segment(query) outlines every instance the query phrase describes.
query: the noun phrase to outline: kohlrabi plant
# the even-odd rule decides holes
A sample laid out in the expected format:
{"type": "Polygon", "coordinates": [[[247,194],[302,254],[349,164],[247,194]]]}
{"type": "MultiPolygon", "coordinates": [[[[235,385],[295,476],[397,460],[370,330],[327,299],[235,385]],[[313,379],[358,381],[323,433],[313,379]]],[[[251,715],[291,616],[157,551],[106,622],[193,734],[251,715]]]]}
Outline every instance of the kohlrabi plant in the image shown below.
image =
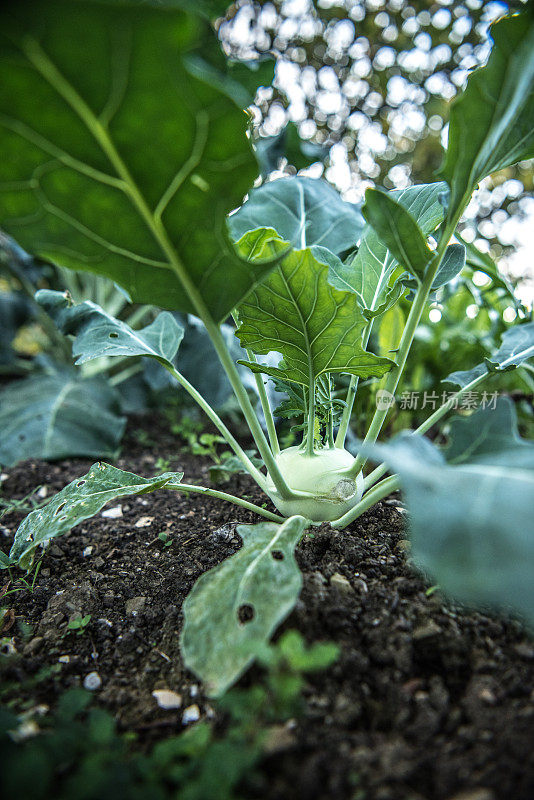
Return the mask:
{"type": "Polygon", "coordinates": [[[2,12],[0,31],[0,181],[0,224],[27,249],[64,266],[106,275],[125,288],[133,300],[199,316],[234,392],[262,463],[254,462],[217,413],[173,363],[184,331],[165,310],[147,328],[135,331],[91,303],[70,304],[65,296],[44,292],[38,299],[74,337],[73,352],[79,364],[103,356],[147,356],[162,364],[206,414],[244,469],[273,503],[278,513],[213,488],[184,483],[180,472],[146,479],[100,463],[23,521],[5,565],[30,566],[36,549],[96,513],[109,499],[161,489],[201,493],[254,511],[267,521],[237,529],[244,546],[235,556],[201,577],[184,605],[183,653],[186,664],[202,677],[211,694],[221,694],[249,664],[258,648],[293,607],[302,584],[293,551],[307,528],[324,521],[341,530],[395,489],[405,488],[413,522],[415,559],[462,600],[506,604],[534,616],[532,569],[534,558],[534,446],[518,438],[512,406],[506,400],[451,425],[449,449],[442,453],[421,436],[494,374],[520,367],[527,373],[534,353],[534,323],[525,318],[504,333],[501,346],[482,363],[447,378],[457,389],[420,426],[388,444],[377,444],[423,314],[434,292],[460,274],[466,263],[466,247],[455,238],[456,228],[479,182],[497,170],[534,155],[534,25],[526,13],[503,18],[492,27],[493,47],[487,66],[471,74],[465,92],[451,106],[448,145],[438,182],[390,192],[369,188],[362,209],[344,201],[326,182],[303,177],[278,179],[250,190],[258,168],[245,132],[242,107],[248,103],[234,73],[217,52],[209,25],[185,3],[46,2],[17,2],[2,12]],[[362,380],[380,380],[377,407],[355,458],[345,447],[355,394],[362,380]],[[266,435],[221,331],[221,323],[232,316],[262,403],[266,435]],[[379,319],[403,298],[410,303],[386,354],[375,355],[370,348],[379,319]],[[281,450],[274,416],[294,418],[299,443],[281,450]],[[286,399],[272,412],[264,380],[271,380],[286,399]],[[340,380],[349,387],[340,398],[340,380]],[[368,459],[380,463],[370,472],[368,459]]]}

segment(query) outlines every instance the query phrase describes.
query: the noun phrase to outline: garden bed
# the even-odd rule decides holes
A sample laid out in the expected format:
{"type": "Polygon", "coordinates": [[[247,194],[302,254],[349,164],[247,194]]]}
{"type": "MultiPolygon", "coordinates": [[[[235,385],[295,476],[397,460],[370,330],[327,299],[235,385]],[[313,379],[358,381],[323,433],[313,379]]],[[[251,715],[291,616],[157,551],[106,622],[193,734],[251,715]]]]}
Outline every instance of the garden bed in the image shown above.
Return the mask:
{"type": "MultiPolygon", "coordinates": [[[[518,622],[463,610],[447,603],[437,589],[432,591],[410,565],[404,511],[394,496],[339,533],[323,524],[302,542],[296,553],[305,580],[299,603],[282,628],[299,629],[307,641],[335,641],[342,653],[334,666],[309,678],[304,715],[271,737],[259,784],[243,790],[242,797],[323,799],[430,800],[530,800],[534,795],[534,645],[518,622]]],[[[9,596],[16,617],[8,632],[19,655],[8,659],[1,677],[16,710],[43,704],[53,708],[67,687],[80,686],[91,672],[96,703],[113,713],[122,729],[136,731],[143,746],[180,731],[197,717],[218,717],[216,705],[204,697],[197,681],[181,664],[178,642],[182,603],[198,577],[240,548],[234,523],[258,521],[251,513],[198,495],[187,497],[163,491],[110,503],[117,516],[97,515],[50,545],[33,589],[9,596]],[[167,688],[182,696],[180,708],[160,709],[151,692],[167,688]],[[82,634],[67,630],[69,618],[92,615],[82,634]]],[[[157,446],[141,446],[131,433],[117,466],[151,477],[157,457],[170,459],[172,469],[185,471],[188,482],[208,482],[208,461],[179,451],[174,440],[156,428],[145,432],[144,441],[157,440],[157,446]]],[[[50,496],[88,468],[90,461],[70,460],[52,464],[30,460],[8,471],[2,495],[20,498],[42,485],[50,496]]],[[[247,476],[235,476],[228,490],[261,503],[265,500],[247,476]]],[[[2,519],[4,550],[23,515],[12,512],[2,519]]],[[[261,674],[255,666],[241,681],[247,686],[261,674]]]]}

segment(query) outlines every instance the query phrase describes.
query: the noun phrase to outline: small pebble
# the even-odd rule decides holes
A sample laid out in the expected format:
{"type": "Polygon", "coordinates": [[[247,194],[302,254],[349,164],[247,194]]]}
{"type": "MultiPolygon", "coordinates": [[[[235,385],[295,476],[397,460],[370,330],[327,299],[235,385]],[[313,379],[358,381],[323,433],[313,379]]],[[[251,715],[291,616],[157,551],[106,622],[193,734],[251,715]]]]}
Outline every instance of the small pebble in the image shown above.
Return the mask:
{"type": "Polygon", "coordinates": [[[178,708],[182,705],[182,696],[174,691],[162,689],[164,690],[153,690],[152,695],[156,701],[159,707],[166,710],[178,708]]]}
{"type": "Polygon", "coordinates": [[[90,545],[85,548],[82,553],[83,557],[87,557],[91,555],[94,549],[92,545],[90,545]]]}
{"type": "Polygon", "coordinates": [[[150,526],[152,524],[154,517],[148,516],[143,516],[138,519],[135,524],[136,529],[137,528],[141,528],[150,526]]]}
{"type": "Polygon", "coordinates": [[[353,590],[348,579],[341,574],[337,572],[331,576],[330,581],[330,585],[342,593],[347,594],[353,592],[353,590]]]}
{"type": "Polygon", "coordinates": [[[86,690],[91,691],[95,691],[99,689],[102,684],[102,680],[98,673],[94,671],[86,675],[83,682],[83,686],[86,690]]]}
{"type": "Polygon", "coordinates": [[[68,664],[70,661],[70,656],[68,655],[63,655],[58,658],[58,662],[68,664]]]}
{"type": "Polygon", "coordinates": [[[138,596],[126,601],[126,614],[135,616],[144,609],[146,601],[146,597],[142,596],[138,596]]]}
{"type": "Polygon", "coordinates": [[[101,513],[101,517],[113,519],[119,518],[123,516],[122,509],[122,505],[117,505],[119,506],[113,507],[105,510],[101,513]]]}
{"type": "Polygon", "coordinates": [[[199,706],[195,704],[186,708],[182,716],[182,723],[185,725],[198,721],[200,717],[200,711],[199,706]]]}

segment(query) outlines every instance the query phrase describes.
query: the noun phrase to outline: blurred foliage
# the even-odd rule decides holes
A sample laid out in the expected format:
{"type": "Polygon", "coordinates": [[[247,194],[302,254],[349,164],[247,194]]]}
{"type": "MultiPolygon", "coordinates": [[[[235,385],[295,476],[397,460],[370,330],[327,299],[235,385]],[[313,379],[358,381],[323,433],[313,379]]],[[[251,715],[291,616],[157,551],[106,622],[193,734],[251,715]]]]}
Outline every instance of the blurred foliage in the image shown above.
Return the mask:
{"type": "Polygon", "coordinates": [[[276,746],[276,738],[285,736],[282,724],[303,712],[302,694],[306,674],[327,668],[338,656],[338,646],[325,643],[307,647],[298,631],[287,631],[275,645],[266,646],[257,656],[266,670],[262,680],[245,688],[231,690],[218,703],[219,730],[206,721],[199,722],[181,733],[162,740],[146,752],[135,746],[136,734],[118,732],[113,717],[101,708],[91,707],[91,694],[81,689],[71,689],[63,694],[54,713],[48,714],[43,706],[17,714],[7,707],[0,709],[0,785],[3,797],[23,800],[162,800],[179,797],[185,800],[231,800],[243,796],[236,788],[245,779],[260,785],[262,780],[255,772],[264,752],[276,746]]]}
{"type": "MultiPolygon", "coordinates": [[[[456,388],[442,382],[452,372],[474,366],[499,348],[502,333],[512,326],[513,318],[506,322],[502,314],[510,312],[510,299],[507,291],[490,280],[480,287],[481,273],[471,273],[467,269],[461,276],[437,292],[416,333],[405,371],[395,395],[396,403],[390,414],[383,437],[388,438],[399,431],[416,427],[430,415],[456,388]],[[417,400],[408,401],[410,393],[417,394],[417,400]]],[[[477,395],[479,404],[483,391],[508,395],[515,400],[521,432],[528,437],[534,437],[534,375],[525,367],[511,372],[492,375],[477,395]]],[[[362,438],[366,431],[369,417],[376,408],[376,393],[381,384],[366,382],[357,396],[352,423],[355,434],[362,438]]],[[[407,300],[402,300],[400,306],[407,316],[410,305],[407,300]]],[[[380,339],[381,329],[378,325],[374,335],[375,349],[380,339]]],[[[460,407],[460,411],[474,410],[460,407]]],[[[520,310],[529,319],[525,309],[520,310]]]]}
{"type": "MultiPolygon", "coordinates": [[[[524,8],[527,3],[474,0],[321,0],[278,0],[274,2],[237,1],[218,28],[227,51],[236,57],[247,58],[272,53],[277,61],[275,88],[260,89],[252,109],[255,137],[277,136],[289,120],[297,125],[301,137],[311,144],[330,147],[330,159],[324,175],[352,201],[362,200],[364,189],[374,183],[389,188],[402,188],[410,184],[431,181],[442,160],[442,134],[449,115],[449,103],[465,84],[469,71],[486,61],[490,48],[488,24],[510,10],[524,8]]],[[[463,224],[470,239],[484,238],[491,243],[494,256],[499,258],[505,246],[512,244],[513,232],[505,225],[511,216],[525,214],[530,206],[525,195],[533,189],[534,167],[531,160],[503,170],[485,181],[463,224]]],[[[286,154],[290,167],[301,168],[290,151],[286,154]]]]}

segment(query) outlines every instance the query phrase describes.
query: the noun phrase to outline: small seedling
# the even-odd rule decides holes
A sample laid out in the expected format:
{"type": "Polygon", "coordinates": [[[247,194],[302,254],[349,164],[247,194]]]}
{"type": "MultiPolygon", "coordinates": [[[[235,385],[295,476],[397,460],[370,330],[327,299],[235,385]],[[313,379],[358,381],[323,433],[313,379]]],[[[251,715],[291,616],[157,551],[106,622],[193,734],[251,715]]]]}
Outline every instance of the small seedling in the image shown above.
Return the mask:
{"type": "Polygon", "coordinates": [[[84,616],[80,615],[77,616],[68,622],[67,627],[67,631],[73,632],[79,636],[84,634],[89,624],[91,619],[91,615],[89,614],[84,616]]]}
{"type": "Polygon", "coordinates": [[[164,547],[168,547],[172,545],[172,540],[170,537],[169,533],[165,532],[166,531],[161,531],[158,535],[158,539],[163,543],[164,547]]]}

